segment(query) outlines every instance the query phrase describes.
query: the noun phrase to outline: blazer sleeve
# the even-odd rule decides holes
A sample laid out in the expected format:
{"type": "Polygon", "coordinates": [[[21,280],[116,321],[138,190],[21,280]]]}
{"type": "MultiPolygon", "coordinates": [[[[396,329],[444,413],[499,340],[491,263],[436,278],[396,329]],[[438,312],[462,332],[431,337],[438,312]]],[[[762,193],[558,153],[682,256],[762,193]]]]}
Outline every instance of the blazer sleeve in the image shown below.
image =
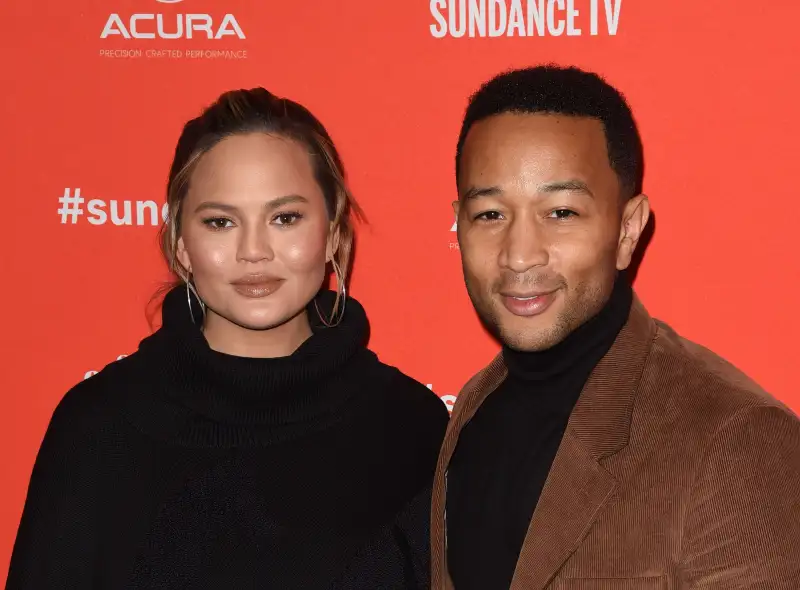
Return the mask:
{"type": "Polygon", "coordinates": [[[9,567],[6,590],[17,590],[75,588],[92,588],[92,571],[95,528],[93,518],[93,479],[96,475],[93,458],[96,448],[84,427],[86,418],[75,405],[74,391],[67,394],[54,412],[35,461],[9,567]]]}
{"type": "Polygon", "coordinates": [[[800,420],[787,409],[779,406],[760,406],[740,410],[720,427],[708,448],[694,486],[686,517],[682,547],[681,572],[683,589],[736,590],[752,589],[771,590],[800,588],[800,420]]]}

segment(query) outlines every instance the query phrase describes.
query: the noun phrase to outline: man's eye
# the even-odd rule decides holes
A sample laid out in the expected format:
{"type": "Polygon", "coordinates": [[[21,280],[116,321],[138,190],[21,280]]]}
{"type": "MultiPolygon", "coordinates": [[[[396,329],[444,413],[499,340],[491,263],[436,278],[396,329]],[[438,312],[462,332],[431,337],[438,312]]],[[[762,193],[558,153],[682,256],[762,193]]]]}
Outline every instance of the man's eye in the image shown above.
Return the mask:
{"type": "Polygon", "coordinates": [[[479,214],[475,216],[475,220],[495,221],[496,220],[502,219],[502,215],[497,211],[487,211],[479,214]]]}
{"type": "Polygon", "coordinates": [[[550,217],[558,219],[567,219],[574,216],[578,216],[577,212],[567,209],[555,209],[550,215],[550,217]]]}

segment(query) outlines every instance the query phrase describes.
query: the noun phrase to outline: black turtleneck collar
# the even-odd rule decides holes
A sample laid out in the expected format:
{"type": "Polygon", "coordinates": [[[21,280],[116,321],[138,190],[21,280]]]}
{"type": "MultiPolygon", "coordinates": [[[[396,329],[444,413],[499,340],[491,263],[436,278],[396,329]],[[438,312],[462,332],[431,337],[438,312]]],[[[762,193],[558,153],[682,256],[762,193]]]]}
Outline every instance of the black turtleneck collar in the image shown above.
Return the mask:
{"type": "MultiPolygon", "coordinates": [[[[203,378],[203,382],[194,385],[224,387],[227,394],[244,402],[262,400],[266,398],[278,399],[289,394],[292,389],[324,377],[346,361],[359,348],[365,346],[368,326],[366,315],[361,305],[351,297],[347,299],[343,320],[337,325],[328,328],[319,320],[319,312],[329,318],[335,298],[335,292],[323,290],[306,309],[313,334],[290,356],[271,358],[250,358],[235,356],[216,351],[210,348],[200,328],[199,317],[196,324],[189,311],[185,288],[175,288],[166,295],[162,309],[162,329],[155,336],[156,344],[167,349],[162,351],[175,359],[177,369],[191,365],[203,378]]],[[[173,373],[172,377],[186,378],[173,373]]]]}
{"type": "Polygon", "coordinates": [[[558,344],[546,350],[531,352],[516,351],[506,346],[503,347],[503,357],[511,377],[527,381],[545,381],[555,378],[568,371],[580,371],[580,367],[585,367],[590,371],[608,351],[628,318],[633,295],[627,273],[623,272],[617,276],[610,298],[600,312],[579,327],[558,344]]]}
{"type": "Polygon", "coordinates": [[[339,385],[343,369],[355,356],[375,356],[366,349],[368,322],[363,308],[356,300],[348,297],[341,323],[329,328],[319,320],[319,313],[329,318],[335,297],[333,291],[322,291],[306,309],[313,334],[290,356],[275,358],[245,358],[219,352],[210,348],[198,324],[192,321],[185,288],[175,288],[168,293],[162,304],[162,327],[142,342],[136,357],[154,393],[151,398],[159,407],[147,421],[156,428],[181,431],[184,442],[216,446],[240,443],[260,433],[270,440],[281,438],[279,430],[299,426],[330,414],[349,399],[352,389],[339,385]]]}
{"type": "Polygon", "coordinates": [[[502,350],[509,376],[482,404],[461,433],[448,472],[447,510],[451,542],[448,547],[448,559],[453,583],[461,589],[508,588],[538,500],[567,427],[569,418],[593,369],[610,348],[628,318],[633,294],[628,278],[623,273],[617,277],[611,296],[602,309],[560,343],[545,351],[519,352],[506,347],[502,350]]]}

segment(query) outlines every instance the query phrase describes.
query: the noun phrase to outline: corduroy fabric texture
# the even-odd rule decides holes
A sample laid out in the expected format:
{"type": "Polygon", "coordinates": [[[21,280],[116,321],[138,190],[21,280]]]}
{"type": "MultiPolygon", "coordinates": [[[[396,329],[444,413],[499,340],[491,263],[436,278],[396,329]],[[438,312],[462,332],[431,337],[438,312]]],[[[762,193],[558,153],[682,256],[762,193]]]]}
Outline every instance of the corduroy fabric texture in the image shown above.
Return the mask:
{"type": "MultiPolygon", "coordinates": [[[[611,348],[592,373],[573,412],[525,538],[510,590],[554,589],[630,590],[665,589],[800,589],[800,419],[733,366],[701,346],[683,339],[665,324],[651,318],[639,300],[635,298],[628,321],[611,348]]],[[[446,563],[446,471],[462,428],[507,375],[501,355],[468,382],[458,397],[438,461],[432,500],[432,590],[453,590],[446,563]]]]}

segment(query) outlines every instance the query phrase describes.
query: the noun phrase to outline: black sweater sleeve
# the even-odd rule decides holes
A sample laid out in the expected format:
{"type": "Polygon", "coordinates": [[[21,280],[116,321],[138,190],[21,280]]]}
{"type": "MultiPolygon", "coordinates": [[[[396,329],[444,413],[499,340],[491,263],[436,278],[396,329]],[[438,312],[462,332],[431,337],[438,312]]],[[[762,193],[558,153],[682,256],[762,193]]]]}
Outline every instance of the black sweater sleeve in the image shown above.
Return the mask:
{"type": "Polygon", "coordinates": [[[432,493],[431,486],[427,486],[409,505],[399,516],[395,525],[396,541],[401,550],[405,555],[407,588],[411,589],[428,590],[430,586],[430,511],[432,493]]]}
{"type": "Polygon", "coordinates": [[[82,393],[73,389],[61,402],[54,412],[35,461],[21,520],[12,554],[6,588],[12,590],[75,588],[91,588],[94,545],[93,532],[96,528],[93,522],[93,508],[94,504],[92,479],[96,474],[94,457],[97,449],[90,430],[86,428],[87,416],[82,393]]]}

